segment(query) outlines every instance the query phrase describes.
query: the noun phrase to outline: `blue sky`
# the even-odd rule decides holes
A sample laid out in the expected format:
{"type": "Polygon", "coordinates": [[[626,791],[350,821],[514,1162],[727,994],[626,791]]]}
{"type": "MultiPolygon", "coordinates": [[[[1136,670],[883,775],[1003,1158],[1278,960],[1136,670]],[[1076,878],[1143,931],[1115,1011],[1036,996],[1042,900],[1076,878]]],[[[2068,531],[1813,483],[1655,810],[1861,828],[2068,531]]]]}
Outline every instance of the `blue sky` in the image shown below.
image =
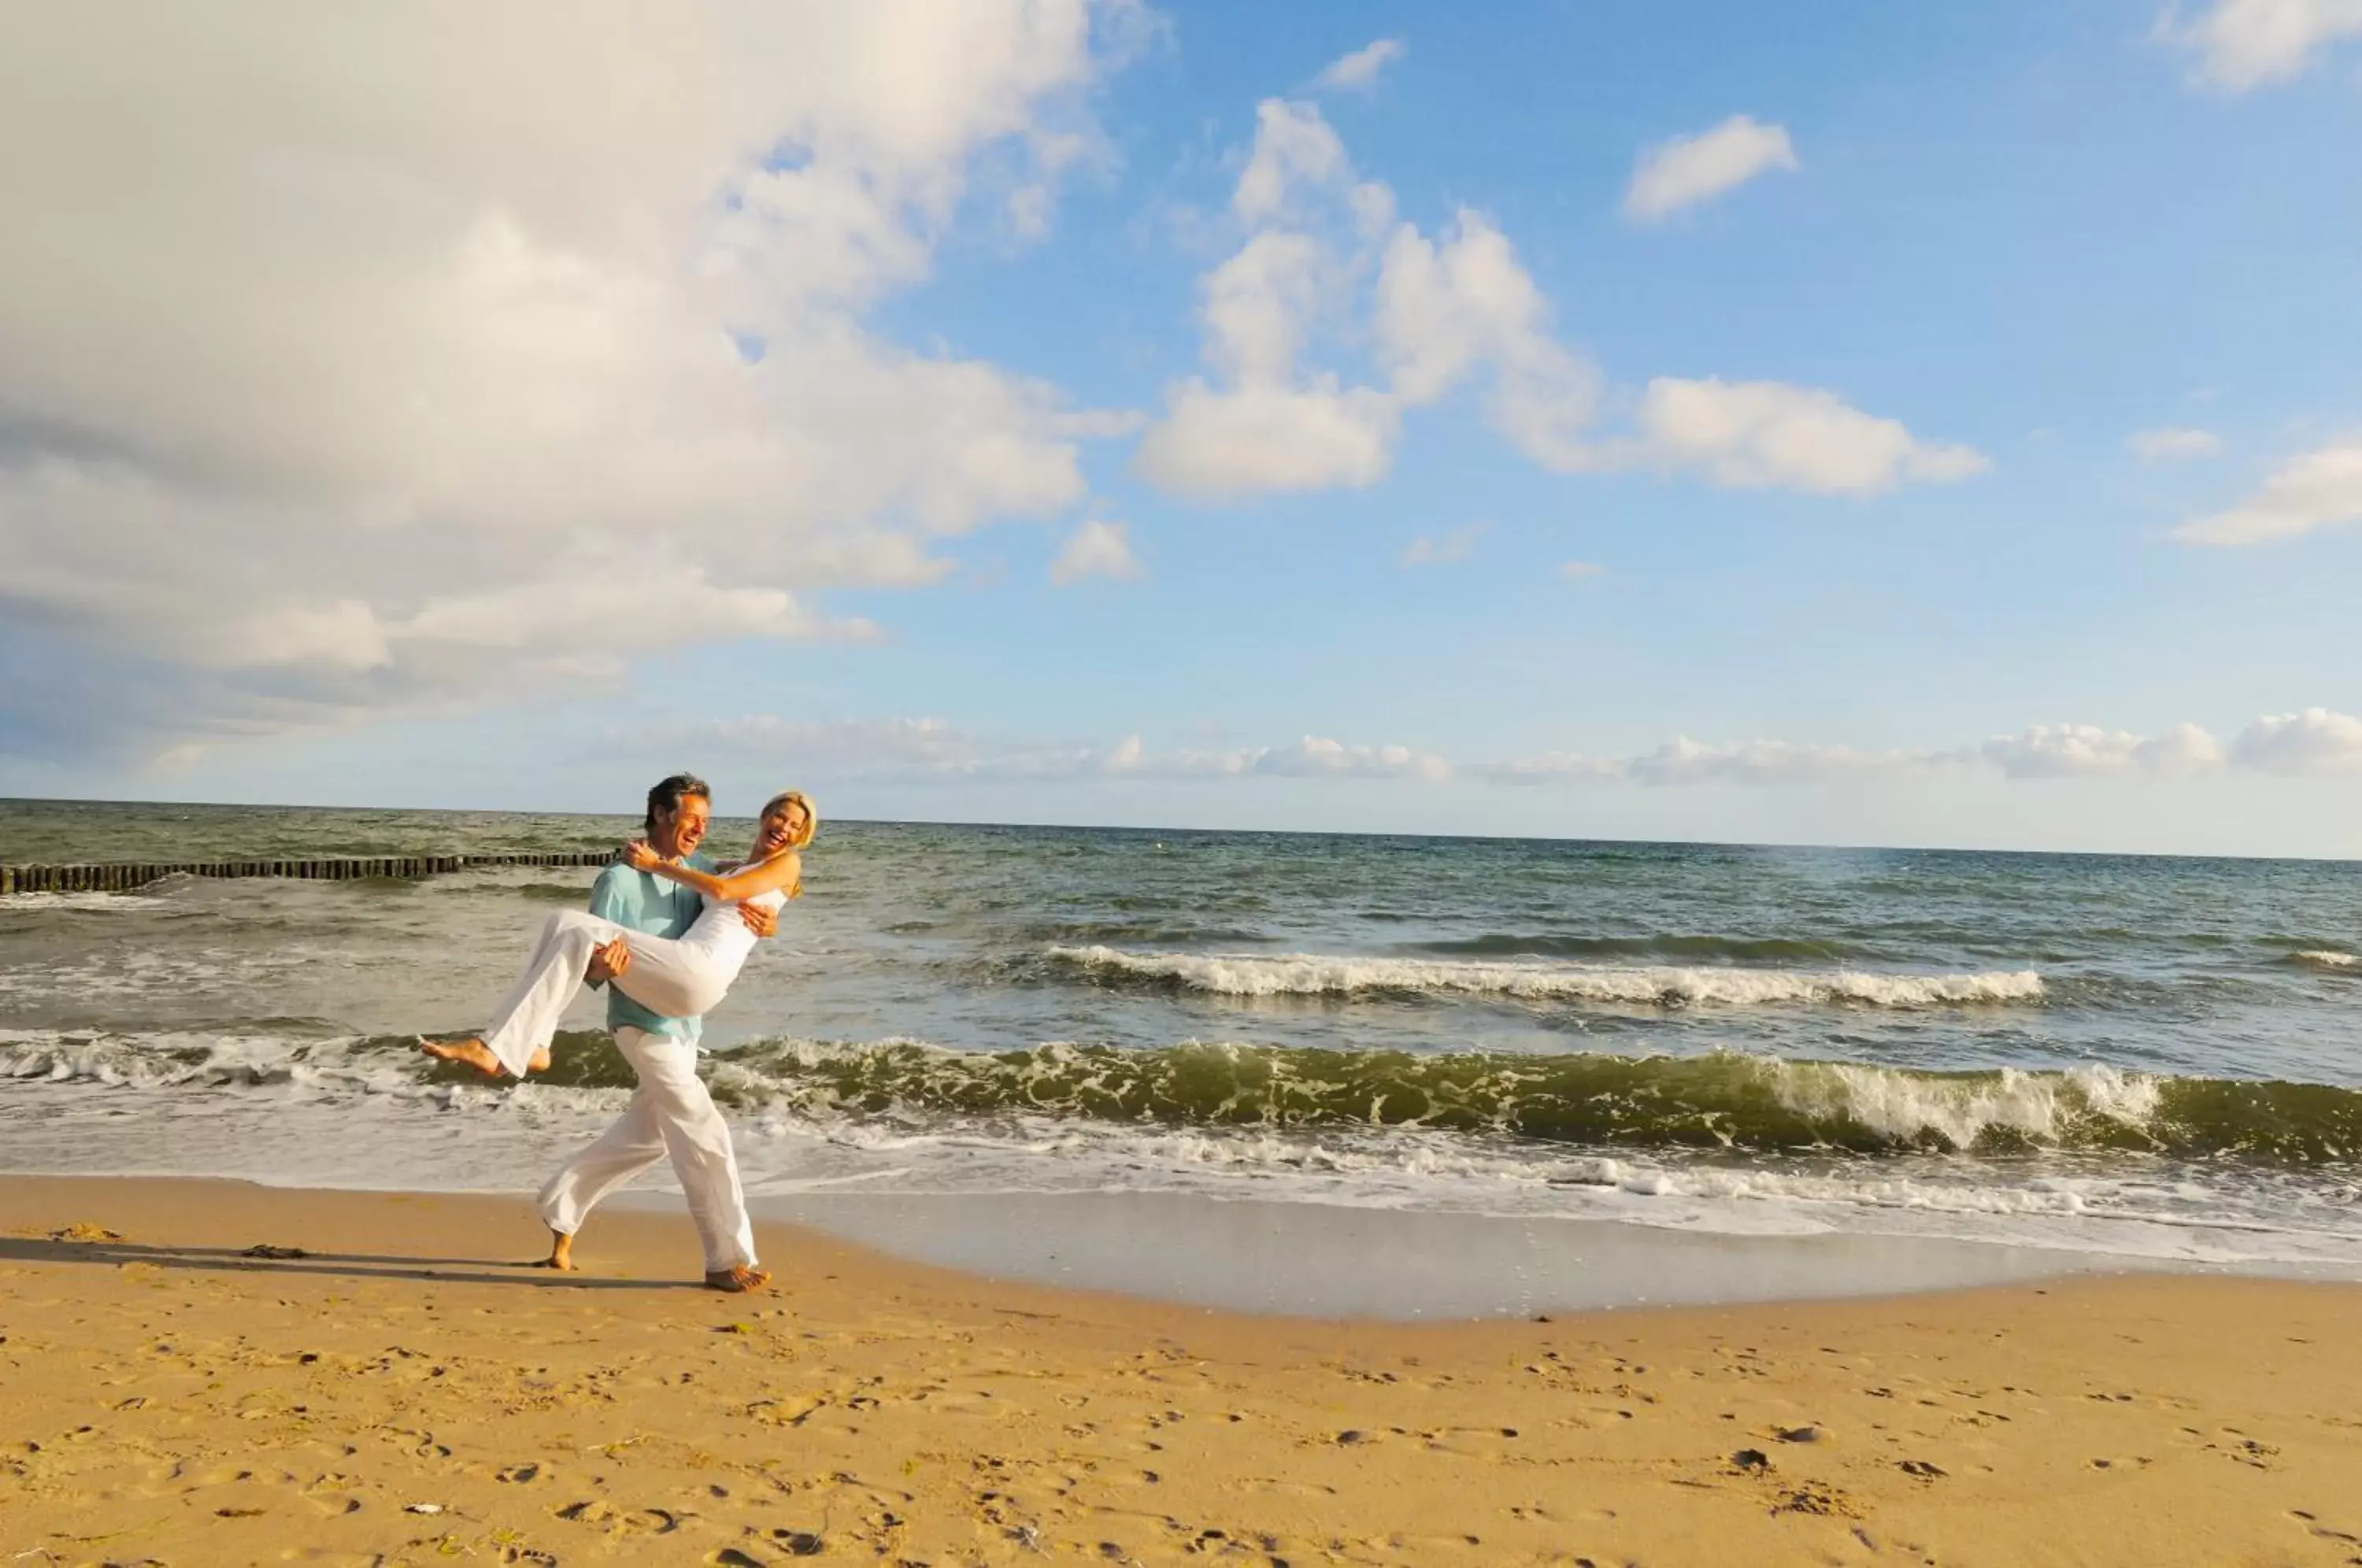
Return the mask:
{"type": "Polygon", "coordinates": [[[626,805],[649,775],[697,766],[741,804],[796,782],[845,815],[2362,855],[2362,671],[2352,613],[2362,554],[2362,24],[2333,0],[1959,7],[1500,5],[1479,28],[1440,6],[1122,6],[1016,0],[961,9],[752,7],[688,42],[615,16],[551,54],[525,16],[486,38],[480,75],[447,81],[433,45],[319,19],[258,61],[242,6],[111,42],[60,19],[47,79],[1,94],[21,226],[55,238],[0,270],[0,791],[126,797],[572,808],[626,805]],[[615,61],[662,57],[671,75],[626,94],[615,61]],[[349,112],[324,113],[304,80],[346,81],[349,112]]]}

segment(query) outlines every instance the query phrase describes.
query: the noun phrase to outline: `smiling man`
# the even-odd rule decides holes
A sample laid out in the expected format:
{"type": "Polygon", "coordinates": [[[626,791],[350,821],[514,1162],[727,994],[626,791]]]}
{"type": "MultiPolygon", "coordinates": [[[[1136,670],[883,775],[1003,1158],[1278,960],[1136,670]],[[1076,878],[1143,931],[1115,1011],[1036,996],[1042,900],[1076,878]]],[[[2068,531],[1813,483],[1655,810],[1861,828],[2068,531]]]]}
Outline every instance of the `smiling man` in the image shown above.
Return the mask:
{"type": "MultiPolygon", "coordinates": [[[[617,1048],[633,1067],[638,1080],[628,1107],[609,1130],[556,1173],[538,1196],[538,1208],[553,1236],[552,1252],[542,1266],[571,1271],[571,1241],[592,1208],[605,1196],[668,1154],[701,1235],[707,1286],[731,1292],[760,1288],[771,1276],[758,1267],[729,1128],[695,1069],[701,1019],[662,1017],[610,987],[607,1021],[617,1048]]],[[[602,872],[591,892],[590,911],[631,930],[669,938],[681,937],[702,911],[701,898],[687,888],[619,862],[602,872]]],[[[708,785],[685,772],[662,779],[647,792],[646,839],[666,859],[703,870],[712,867],[700,849],[712,815],[708,785]]],[[[628,938],[620,938],[596,950],[585,978],[601,986],[629,967],[628,938]]],[[[745,903],[740,915],[759,937],[776,931],[777,911],[745,903]]]]}

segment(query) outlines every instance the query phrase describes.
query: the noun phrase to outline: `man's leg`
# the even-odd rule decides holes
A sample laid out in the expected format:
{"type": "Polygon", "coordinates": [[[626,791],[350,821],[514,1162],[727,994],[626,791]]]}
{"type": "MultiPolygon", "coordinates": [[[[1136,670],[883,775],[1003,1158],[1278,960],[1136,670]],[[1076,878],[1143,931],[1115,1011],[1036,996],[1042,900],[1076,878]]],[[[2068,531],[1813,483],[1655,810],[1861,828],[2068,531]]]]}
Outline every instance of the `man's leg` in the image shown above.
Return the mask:
{"type": "MultiPolygon", "coordinates": [[[[660,1160],[667,1152],[658,1101],[643,1077],[624,1111],[603,1134],[566,1164],[544,1187],[537,1198],[537,1207],[553,1237],[553,1252],[546,1266],[570,1270],[571,1239],[590,1212],[604,1197],[660,1160]]],[[[625,1026],[613,1032],[617,1047],[636,1068],[635,1043],[648,1038],[644,1032],[625,1026]]]]}
{"type": "Polygon", "coordinates": [[[757,1268],[752,1234],[728,1126],[695,1070],[696,1047],[667,1037],[640,1034],[627,1044],[620,1030],[617,1042],[638,1074],[642,1092],[650,1095],[657,1126],[701,1238],[708,1282],[734,1289],[768,1279],[757,1268]]]}

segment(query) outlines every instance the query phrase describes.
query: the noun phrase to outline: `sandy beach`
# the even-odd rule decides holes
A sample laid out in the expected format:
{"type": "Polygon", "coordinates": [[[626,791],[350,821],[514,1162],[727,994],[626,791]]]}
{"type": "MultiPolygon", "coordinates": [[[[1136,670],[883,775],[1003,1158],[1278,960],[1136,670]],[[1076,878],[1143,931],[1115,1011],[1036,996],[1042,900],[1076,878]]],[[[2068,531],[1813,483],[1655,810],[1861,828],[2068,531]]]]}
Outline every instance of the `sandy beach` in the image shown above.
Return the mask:
{"type": "Polygon", "coordinates": [[[687,1286],[691,1232],[678,1213],[603,1214],[583,1239],[579,1278],[517,1269],[542,1239],[522,1199],[289,1191],[224,1183],[11,1177],[0,1184],[0,1555],[60,1563],[780,1562],[800,1556],[903,1563],[1227,1561],[1255,1562],[2343,1563],[2362,1562],[2362,1287],[2152,1274],[1910,1297],[1561,1316],[1540,1321],[1418,1325],[1259,1318],[989,1280],[899,1262],[808,1231],[768,1226],[761,1239],[784,1288],[734,1298],[687,1286]]]}

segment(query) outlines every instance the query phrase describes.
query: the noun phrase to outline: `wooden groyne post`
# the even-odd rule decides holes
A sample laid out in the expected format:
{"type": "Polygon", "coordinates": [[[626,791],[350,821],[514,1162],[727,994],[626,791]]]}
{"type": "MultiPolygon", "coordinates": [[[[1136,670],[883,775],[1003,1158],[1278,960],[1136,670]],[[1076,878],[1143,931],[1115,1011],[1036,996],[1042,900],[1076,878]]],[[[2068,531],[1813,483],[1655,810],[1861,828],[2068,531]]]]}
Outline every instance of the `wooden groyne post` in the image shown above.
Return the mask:
{"type": "Polygon", "coordinates": [[[322,880],[344,880],[373,878],[408,879],[486,867],[576,867],[603,866],[614,858],[613,850],[442,856],[350,856],[215,861],[0,866],[0,896],[20,893],[131,890],[176,875],[207,878],[279,878],[322,880]]]}

